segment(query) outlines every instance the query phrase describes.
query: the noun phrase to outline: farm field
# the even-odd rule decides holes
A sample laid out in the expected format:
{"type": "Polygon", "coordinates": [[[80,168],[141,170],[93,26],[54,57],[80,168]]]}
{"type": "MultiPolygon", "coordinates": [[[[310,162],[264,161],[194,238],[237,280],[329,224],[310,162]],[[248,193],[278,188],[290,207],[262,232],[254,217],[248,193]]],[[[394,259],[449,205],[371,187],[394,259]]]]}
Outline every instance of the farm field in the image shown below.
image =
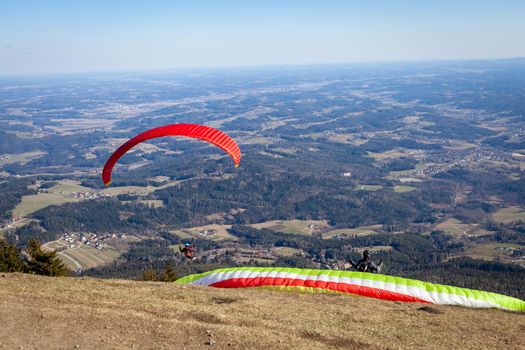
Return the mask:
{"type": "Polygon", "coordinates": [[[493,213],[491,217],[494,221],[502,223],[507,224],[518,221],[525,221],[525,209],[521,207],[515,206],[500,209],[494,213],[493,213]]]}
{"type": "Polygon", "coordinates": [[[237,237],[234,236],[227,232],[227,229],[231,228],[231,225],[210,224],[205,226],[195,227],[185,229],[170,231],[172,233],[183,239],[200,238],[222,241],[220,240],[237,240],[237,237]],[[199,233],[205,231],[210,231],[212,230],[216,231],[214,235],[207,236],[199,233]]]}
{"type": "Polygon", "coordinates": [[[118,258],[122,254],[111,248],[104,248],[100,250],[84,245],[79,246],[81,247],[66,250],[59,253],[59,257],[63,260],[67,267],[73,270],[80,268],[85,269],[91,268],[107,264],[118,258]]]}
{"type": "Polygon", "coordinates": [[[272,247],[272,252],[277,255],[280,256],[286,257],[295,255],[300,253],[302,251],[300,250],[295,248],[287,247],[274,247],[273,249],[272,247]]]}
{"type": "MultiPolygon", "coordinates": [[[[463,256],[470,257],[474,259],[479,259],[484,260],[491,261],[501,256],[510,257],[512,249],[524,249],[525,245],[514,244],[508,243],[489,243],[485,244],[482,244],[468,249],[464,252],[457,256],[463,256]]],[[[525,260],[524,263],[525,266],[525,260]]]]}
{"type": "Polygon", "coordinates": [[[73,181],[63,180],[65,181],[59,181],[58,184],[52,187],[47,190],[48,193],[59,194],[70,194],[76,192],[94,192],[96,191],[92,189],[87,187],[82,186],[79,182],[73,181]]]}
{"type": "Polygon", "coordinates": [[[164,202],[163,204],[162,200],[138,200],[136,201],[123,201],[121,202],[125,204],[132,203],[139,203],[148,206],[148,207],[159,208],[164,206],[164,202]]]}
{"type": "Polygon", "coordinates": [[[77,202],[78,199],[71,198],[64,195],[59,194],[47,193],[38,193],[40,194],[25,196],[22,198],[22,202],[17,205],[13,211],[13,217],[25,217],[39,210],[47,207],[53,205],[60,205],[66,203],[77,202]]]}
{"type": "Polygon", "coordinates": [[[61,240],[57,240],[55,241],[51,241],[46,243],[41,246],[44,248],[46,248],[50,250],[56,250],[67,249],[68,245],[67,242],[61,240]]]}
{"type": "Polygon", "coordinates": [[[9,155],[4,159],[0,159],[0,167],[9,164],[25,164],[32,160],[37,159],[41,157],[47,153],[40,151],[35,151],[33,152],[29,152],[17,154],[9,155]]]}
{"type": "Polygon", "coordinates": [[[391,251],[393,248],[390,246],[370,246],[366,247],[361,247],[354,250],[360,254],[362,254],[365,250],[369,250],[371,252],[387,251],[391,251]]]}
{"type": "Polygon", "coordinates": [[[260,264],[271,264],[275,262],[275,259],[255,258],[240,257],[236,259],[236,260],[242,263],[248,263],[252,261],[254,261],[260,264]]]}
{"type": "Polygon", "coordinates": [[[17,228],[23,227],[33,221],[34,220],[23,218],[8,226],[1,229],[0,230],[0,237],[3,237],[5,233],[6,233],[9,231],[13,231],[17,228]]]}
{"type": "Polygon", "coordinates": [[[164,206],[164,204],[162,200],[139,200],[138,202],[140,203],[151,207],[151,206],[155,208],[159,208],[164,206]]]}
{"type": "Polygon", "coordinates": [[[328,132],[322,132],[318,133],[314,133],[306,134],[304,136],[317,140],[322,139],[326,139],[333,142],[345,144],[353,144],[357,146],[358,145],[362,143],[364,143],[364,141],[358,140],[353,140],[355,141],[351,142],[348,140],[353,136],[355,135],[351,134],[339,133],[328,132]]]}
{"type": "Polygon", "coordinates": [[[367,156],[375,159],[376,160],[391,159],[400,158],[406,156],[406,155],[403,151],[399,150],[391,150],[380,153],[378,153],[367,151],[367,156]]]}
{"type": "Polygon", "coordinates": [[[378,229],[379,229],[383,226],[381,225],[373,225],[369,226],[365,226],[356,228],[348,229],[337,229],[328,231],[322,234],[323,239],[329,239],[333,238],[339,234],[346,234],[351,236],[356,235],[360,236],[371,235],[376,234],[378,229]]]}
{"type": "Polygon", "coordinates": [[[445,146],[444,147],[445,149],[454,150],[464,150],[474,148],[476,147],[476,144],[467,142],[465,141],[453,140],[449,140],[445,146]]]}
{"type": "Polygon", "coordinates": [[[51,187],[48,191],[49,193],[53,193],[70,194],[76,192],[99,192],[105,194],[117,195],[122,194],[134,194],[143,195],[148,194],[157,190],[166,188],[180,183],[180,181],[175,181],[169,182],[159,186],[144,186],[146,187],[134,186],[108,187],[101,190],[97,190],[80,185],[80,182],[76,181],[67,180],[61,181],[55,186],[51,187]]]}
{"type": "Polygon", "coordinates": [[[402,177],[406,177],[415,172],[418,170],[421,170],[426,168],[434,164],[429,163],[427,164],[417,163],[415,169],[396,171],[390,171],[389,175],[386,177],[389,179],[397,179],[402,177]]]}
{"type": "Polygon", "coordinates": [[[163,189],[172,186],[177,185],[181,181],[173,181],[160,186],[144,186],[146,187],[135,186],[110,187],[101,190],[102,193],[110,194],[112,195],[127,194],[146,195],[153,192],[157,190],[163,189]]]}
{"type": "Polygon", "coordinates": [[[394,187],[394,191],[397,193],[401,193],[410,192],[416,190],[417,188],[412,186],[408,186],[400,185],[401,186],[396,186],[394,187]]]}
{"type": "Polygon", "coordinates": [[[377,185],[359,185],[354,189],[358,190],[369,191],[376,191],[381,189],[384,187],[377,185]]]}
{"type": "Polygon", "coordinates": [[[55,123],[60,124],[59,126],[53,125],[48,127],[62,134],[68,134],[72,132],[77,132],[80,130],[90,129],[98,127],[106,128],[110,128],[117,120],[104,118],[105,119],[89,118],[83,119],[50,119],[55,123]]]}
{"type": "Polygon", "coordinates": [[[451,218],[435,226],[435,229],[442,231],[455,237],[460,237],[469,235],[474,232],[478,225],[472,224],[464,224],[460,221],[453,218],[451,218]]]}
{"type": "MultiPolygon", "coordinates": [[[[77,181],[64,180],[58,182],[58,184],[46,190],[46,192],[42,192],[35,195],[24,196],[21,203],[13,210],[14,217],[25,217],[39,210],[52,205],[59,205],[67,203],[76,202],[83,200],[71,197],[71,194],[80,192],[108,194],[112,195],[127,194],[131,194],[146,195],[156,190],[165,188],[180,183],[177,181],[173,181],[158,187],[154,186],[140,187],[136,186],[112,187],[104,189],[99,191],[83,186],[77,181]]],[[[145,200],[143,203],[157,207],[162,205],[162,201],[152,200],[145,200]]]]}
{"type": "Polygon", "coordinates": [[[293,220],[274,220],[256,224],[248,225],[258,229],[268,229],[277,232],[292,234],[296,234],[311,235],[318,227],[323,229],[330,228],[329,224],[325,221],[315,220],[299,220],[295,219],[293,220]],[[310,225],[314,225],[314,227],[309,227],[310,225]]]}
{"type": "Polygon", "coordinates": [[[491,231],[481,228],[470,232],[469,235],[474,236],[483,236],[492,235],[498,232],[494,231],[491,231]]]}
{"type": "Polygon", "coordinates": [[[190,239],[194,237],[189,233],[185,231],[187,230],[171,230],[170,233],[182,239],[190,239]]]}

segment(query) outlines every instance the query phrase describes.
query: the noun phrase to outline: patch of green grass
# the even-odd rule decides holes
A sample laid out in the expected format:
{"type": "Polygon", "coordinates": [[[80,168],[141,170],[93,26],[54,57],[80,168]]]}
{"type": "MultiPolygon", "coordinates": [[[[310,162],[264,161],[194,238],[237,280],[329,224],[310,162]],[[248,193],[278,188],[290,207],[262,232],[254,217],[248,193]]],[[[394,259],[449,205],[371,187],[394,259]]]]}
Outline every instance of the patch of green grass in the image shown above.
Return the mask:
{"type": "Polygon", "coordinates": [[[23,196],[21,204],[20,202],[13,211],[13,216],[18,217],[24,217],[29,215],[39,210],[52,205],[60,205],[66,203],[75,202],[79,200],[61,195],[49,193],[40,193],[36,195],[23,196]]]}
{"type": "Polygon", "coordinates": [[[10,231],[14,231],[18,228],[20,228],[30,223],[35,220],[29,219],[24,218],[20,220],[9,226],[2,229],[0,229],[0,237],[2,237],[7,233],[10,231]]]}
{"type": "Polygon", "coordinates": [[[413,191],[417,189],[416,187],[400,185],[394,187],[394,191],[397,193],[402,193],[409,192],[413,191]]]}
{"type": "Polygon", "coordinates": [[[84,269],[98,267],[110,263],[119,257],[122,254],[112,248],[104,248],[99,250],[89,246],[83,245],[79,248],[75,248],[64,251],[59,255],[67,266],[71,269],[75,270],[79,267],[73,262],[76,261],[84,269]]]}
{"type": "Polygon", "coordinates": [[[316,220],[299,220],[296,219],[292,220],[274,220],[256,224],[249,225],[255,228],[260,229],[264,228],[277,232],[292,234],[297,234],[310,235],[318,229],[321,228],[328,228],[330,227],[326,221],[316,220]],[[310,225],[314,225],[314,227],[309,227],[310,225]]]}
{"type": "Polygon", "coordinates": [[[214,240],[237,240],[238,238],[232,235],[226,231],[232,226],[230,225],[211,224],[203,226],[170,231],[173,234],[183,239],[189,239],[194,238],[214,240]],[[206,230],[214,230],[216,234],[204,236],[199,233],[206,230]]]}
{"type": "Polygon", "coordinates": [[[61,182],[58,184],[48,189],[48,192],[51,193],[58,194],[62,193],[69,194],[76,192],[94,192],[94,190],[80,185],[80,184],[73,182],[61,182]]]}
{"type": "Polygon", "coordinates": [[[55,241],[53,241],[45,243],[43,246],[51,250],[57,250],[65,248],[69,247],[68,246],[68,244],[66,242],[59,240],[55,241]]]}
{"type": "Polygon", "coordinates": [[[452,140],[448,140],[448,144],[444,146],[444,148],[454,150],[463,150],[472,148],[476,147],[476,145],[472,143],[468,143],[463,141],[452,140]]]}
{"type": "Polygon", "coordinates": [[[525,245],[514,244],[508,243],[490,243],[486,244],[482,244],[468,249],[460,256],[467,256],[476,259],[487,260],[491,261],[495,258],[499,256],[506,255],[510,255],[504,248],[520,249],[525,247],[525,245]]]}
{"type": "Polygon", "coordinates": [[[30,195],[22,197],[22,201],[17,205],[13,211],[13,215],[16,217],[25,217],[39,210],[52,205],[60,205],[73,202],[77,202],[80,200],[68,196],[74,192],[93,192],[93,190],[82,186],[77,182],[67,181],[61,181],[57,185],[50,188],[46,192],[39,193],[35,195],[30,195]]]}
{"type": "Polygon", "coordinates": [[[58,256],[67,267],[69,269],[73,271],[75,271],[80,268],[83,269],[86,267],[63,251],[58,256]]]}
{"type": "Polygon", "coordinates": [[[365,226],[356,228],[348,229],[337,229],[328,231],[322,234],[323,239],[329,239],[333,238],[339,234],[346,234],[351,236],[355,235],[359,236],[363,236],[377,234],[377,230],[381,228],[383,226],[381,225],[373,225],[369,226],[365,226]]]}
{"type": "Polygon", "coordinates": [[[177,253],[181,252],[179,250],[180,245],[170,245],[167,247],[173,251],[173,252],[177,253]]]}
{"type": "Polygon", "coordinates": [[[473,224],[465,224],[458,220],[453,218],[450,218],[445,221],[435,226],[435,229],[442,231],[455,237],[458,237],[470,235],[478,226],[473,224]]]}
{"type": "Polygon", "coordinates": [[[379,153],[371,152],[367,152],[367,156],[376,159],[374,160],[393,159],[398,158],[406,156],[406,154],[405,153],[400,151],[401,150],[391,150],[379,153]]]}
{"type": "Polygon", "coordinates": [[[277,255],[280,256],[286,257],[293,256],[300,253],[302,251],[300,250],[295,248],[285,247],[274,247],[273,249],[272,247],[272,252],[277,255]]]}
{"type": "Polygon", "coordinates": [[[41,157],[47,153],[40,151],[35,151],[33,152],[29,152],[17,154],[10,155],[5,159],[0,159],[0,167],[4,165],[11,164],[25,164],[32,160],[37,159],[41,157]]]}
{"type": "Polygon", "coordinates": [[[357,248],[354,250],[360,254],[361,254],[366,250],[368,250],[372,252],[385,251],[389,251],[393,249],[391,246],[369,246],[367,247],[363,247],[357,248]]]}
{"type": "Polygon", "coordinates": [[[391,171],[387,177],[387,178],[392,179],[396,179],[402,177],[406,177],[411,174],[417,171],[425,168],[433,164],[430,163],[428,164],[417,163],[414,169],[398,171],[391,171]]]}
{"type": "Polygon", "coordinates": [[[151,207],[152,206],[155,208],[159,208],[164,206],[164,204],[162,200],[140,200],[139,203],[144,204],[151,207]]]}
{"type": "Polygon", "coordinates": [[[471,232],[470,235],[475,236],[482,236],[493,235],[498,232],[494,231],[490,231],[485,229],[478,229],[478,230],[471,232]]]}
{"type": "Polygon", "coordinates": [[[384,187],[377,185],[359,185],[354,189],[358,190],[371,191],[376,191],[381,189],[384,187]]]}
{"type": "Polygon", "coordinates": [[[187,230],[176,230],[174,231],[170,231],[170,233],[171,233],[182,239],[190,239],[194,237],[189,233],[185,231],[187,230]]]}
{"type": "MultiPolygon", "coordinates": [[[[81,200],[70,197],[69,195],[75,192],[97,192],[95,190],[82,186],[76,181],[60,181],[57,185],[47,189],[47,192],[34,195],[24,196],[21,203],[13,210],[13,215],[17,217],[25,217],[39,210],[52,205],[59,205],[72,202],[77,202],[81,200]]],[[[178,183],[174,181],[158,187],[150,186],[145,187],[131,186],[119,187],[103,189],[99,192],[115,195],[126,193],[137,194],[147,194],[156,190],[168,187],[178,183]]],[[[143,203],[157,207],[162,205],[162,201],[152,200],[144,200],[143,203]]]]}
{"type": "Polygon", "coordinates": [[[491,217],[494,221],[506,224],[518,221],[525,221],[525,212],[524,208],[516,206],[509,207],[500,209],[491,215],[491,217]]]}
{"type": "Polygon", "coordinates": [[[135,203],[139,203],[145,205],[149,207],[153,206],[155,208],[159,208],[164,206],[164,204],[162,200],[139,200],[135,201],[122,201],[122,203],[127,204],[135,203]]]}
{"type": "Polygon", "coordinates": [[[169,187],[174,186],[182,182],[183,181],[174,181],[166,183],[160,186],[144,186],[146,187],[135,186],[109,187],[100,191],[103,193],[112,194],[110,195],[128,194],[145,195],[153,192],[157,190],[164,189],[169,187]]]}
{"type": "Polygon", "coordinates": [[[241,258],[237,258],[238,261],[242,263],[248,263],[253,260],[254,261],[261,264],[271,264],[275,262],[275,260],[273,259],[255,258],[239,257],[241,258]]]}

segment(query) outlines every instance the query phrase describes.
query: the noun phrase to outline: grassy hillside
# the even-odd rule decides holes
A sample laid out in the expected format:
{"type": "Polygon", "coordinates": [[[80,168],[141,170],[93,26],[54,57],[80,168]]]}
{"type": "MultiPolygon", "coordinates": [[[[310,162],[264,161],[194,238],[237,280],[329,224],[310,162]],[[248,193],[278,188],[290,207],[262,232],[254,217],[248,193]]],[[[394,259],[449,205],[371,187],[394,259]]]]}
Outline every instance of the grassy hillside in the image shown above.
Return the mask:
{"type": "Polygon", "coordinates": [[[388,302],[379,300],[339,295],[313,295],[281,293],[265,290],[230,290],[184,286],[168,283],[141,282],[84,278],[50,278],[16,274],[0,274],[0,348],[13,349],[19,348],[28,349],[72,348],[88,349],[101,348],[124,349],[136,348],[197,349],[207,348],[304,349],[334,348],[357,349],[524,349],[525,315],[502,311],[388,302]]]}

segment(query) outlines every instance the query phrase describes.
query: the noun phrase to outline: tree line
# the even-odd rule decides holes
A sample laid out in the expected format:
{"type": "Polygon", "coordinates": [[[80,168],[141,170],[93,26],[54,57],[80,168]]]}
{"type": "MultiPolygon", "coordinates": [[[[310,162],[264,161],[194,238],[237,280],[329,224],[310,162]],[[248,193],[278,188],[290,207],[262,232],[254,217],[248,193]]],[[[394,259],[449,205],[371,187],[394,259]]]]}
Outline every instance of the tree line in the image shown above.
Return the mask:
{"type": "Polygon", "coordinates": [[[13,244],[11,244],[4,240],[0,240],[0,272],[18,272],[42,275],[47,276],[66,276],[70,274],[67,268],[54,251],[47,251],[43,250],[39,241],[33,238],[28,244],[26,249],[22,251],[13,244]]]}

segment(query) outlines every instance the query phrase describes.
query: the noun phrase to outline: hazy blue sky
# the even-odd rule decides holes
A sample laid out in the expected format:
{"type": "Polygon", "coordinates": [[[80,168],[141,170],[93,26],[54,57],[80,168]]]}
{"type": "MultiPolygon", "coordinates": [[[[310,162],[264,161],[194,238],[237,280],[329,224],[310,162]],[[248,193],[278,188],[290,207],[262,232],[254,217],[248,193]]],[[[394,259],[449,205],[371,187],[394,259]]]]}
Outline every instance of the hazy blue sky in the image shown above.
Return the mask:
{"type": "Polygon", "coordinates": [[[224,0],[152,1],[44,0],[0,0],[0,74],[18,74],[139,69],[164,69],[188,67],[347,62],[402,60],[525,57],[525,0],[405,0],[296,0],[252,0],[236,1],[224,0]]]}

